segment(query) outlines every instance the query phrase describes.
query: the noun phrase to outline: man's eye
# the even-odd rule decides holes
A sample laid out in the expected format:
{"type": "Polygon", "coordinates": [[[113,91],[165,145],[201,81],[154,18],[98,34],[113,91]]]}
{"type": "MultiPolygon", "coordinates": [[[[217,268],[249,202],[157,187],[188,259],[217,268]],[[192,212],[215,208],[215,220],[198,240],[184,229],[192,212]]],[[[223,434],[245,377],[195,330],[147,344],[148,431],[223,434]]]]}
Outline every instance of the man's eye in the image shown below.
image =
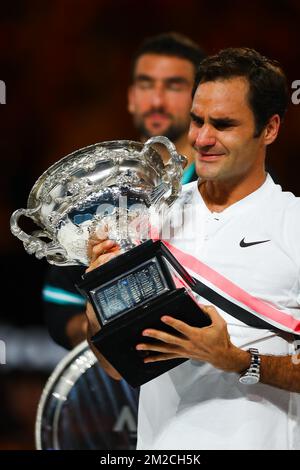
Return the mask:
{"type": "Polygon", "coordinates": [[[203,121],[200,121],[192,119],[192,123],[198,128],[201,128],[203,125],[204,124],[203,121]]]}
{"type": "Polygon", "coordinates": [[[152,86],[151,82],[145,81],[141,82],[138,82],[137,86],[139,86],[137,87],[143,90],[152,88],[152,86]]]}
{"type": "Polygon", "coordinates": [[[181,91],[183,89],[183,85],[180,83],[172,83],[168,85],[168,89],[172,91],[181,91]]]}
{"type": "Polygon", "coordinates": [[[231,127],[229,124],[219,124],[214,126],[217,128],[215,129],[219,130],[223,130],[227,129],[231,127]]]}

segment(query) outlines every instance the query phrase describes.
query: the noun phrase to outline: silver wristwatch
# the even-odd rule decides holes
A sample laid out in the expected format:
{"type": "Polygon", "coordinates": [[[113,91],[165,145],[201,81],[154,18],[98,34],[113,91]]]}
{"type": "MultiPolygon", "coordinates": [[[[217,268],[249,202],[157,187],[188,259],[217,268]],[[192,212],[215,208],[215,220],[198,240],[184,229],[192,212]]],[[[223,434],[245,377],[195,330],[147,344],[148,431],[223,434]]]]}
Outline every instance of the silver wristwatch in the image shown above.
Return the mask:
{"type": "Polygon", "coordinates": [[[248,351],[250,352],[251,356],[251,362],[249,368],[240,375],[239,381],[240,383],[250,385],[258,383],[260,380],[260,370],[261,358],[260,358],[258,350],[254,348],[250,348],[248,351]]]}

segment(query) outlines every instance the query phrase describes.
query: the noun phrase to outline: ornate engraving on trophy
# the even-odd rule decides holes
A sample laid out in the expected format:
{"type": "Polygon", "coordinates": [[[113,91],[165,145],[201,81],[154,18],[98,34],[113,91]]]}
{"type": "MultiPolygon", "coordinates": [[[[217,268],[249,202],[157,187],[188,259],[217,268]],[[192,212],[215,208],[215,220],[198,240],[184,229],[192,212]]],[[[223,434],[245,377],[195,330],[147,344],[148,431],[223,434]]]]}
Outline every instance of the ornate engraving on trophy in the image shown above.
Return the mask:
{"type": "Polygon", "coordinates": [[[27,208],[15,211],[11,218],[11,232],[22,241],[27,252],[40,258],[45,257],[49,263],[59,265],[89,265],[87,249],[90,237],[98,237],[102,233],[119,243],[123,252],[148,238],[151,212],[165,204],[169,206],[176,200],[181,189],[180,180],[183,168],[187,159],[177,154],[175,147],[166,137],[158,136],[150,139],[144,144],[131,141],[115,141],[99,143],[76,151],[57,162],[41,175],[29,194],[27,208]],[[21,216],[29,217],[43,230],[38,233],[27,234],[20,227],[18,222],[21,216]],[[171,159],[164,166],[161,156],[154,148],[155,143],[163,145],[168,149],[171,159]],[[45,237],[51,241],[45,242],[45,237]]]}

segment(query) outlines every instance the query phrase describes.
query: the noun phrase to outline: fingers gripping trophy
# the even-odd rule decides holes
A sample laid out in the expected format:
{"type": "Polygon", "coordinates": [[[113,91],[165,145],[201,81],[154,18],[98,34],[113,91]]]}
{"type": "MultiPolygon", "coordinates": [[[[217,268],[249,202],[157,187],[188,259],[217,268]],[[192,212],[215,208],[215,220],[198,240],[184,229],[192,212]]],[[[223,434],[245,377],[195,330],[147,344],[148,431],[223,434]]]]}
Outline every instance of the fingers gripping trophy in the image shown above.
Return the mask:
{"type": "Polygon", "coordinates": [[[105,264],[84,274],[77,287],[94,309],[101,330],[91,339],[94,345],[130,385],[137,387],[183,362],[186,359],[175,359],[147,364],[135,346],[140,342],[142,330],[146,327],[168,329],[159,319],[165,312],[196,326],[207,326],[209,320],[202,312],[191,292],[193,281],[191,277],[173,256],[162,240],[152,241],[151,236],[151,223],[153,216],[171,207],[181,192],[181,177],[187,159],[178,154],[172,142],[166,137],[156,136],[143,143],[124,140],[99,143],[79,150],[61,159],[41,175],[30,192],[26,209],[18,209],[11,215],[11,232],[23,242],[25,250],[40,259],[45,257],[49,263],[61,266],[80,265],[88,266],[90,261],[88,248],[90,240],[109,238],[120,246],[120,254],[105,264]],[[20,216],[30,217],[40,229],[30,234],[25,233],[19,226],[20,216]],[[171,157],[165,166],[161,156],[154,144],[165,147],[171,157]],[[179,278],[183,287],[177,288],[179,278]]]}

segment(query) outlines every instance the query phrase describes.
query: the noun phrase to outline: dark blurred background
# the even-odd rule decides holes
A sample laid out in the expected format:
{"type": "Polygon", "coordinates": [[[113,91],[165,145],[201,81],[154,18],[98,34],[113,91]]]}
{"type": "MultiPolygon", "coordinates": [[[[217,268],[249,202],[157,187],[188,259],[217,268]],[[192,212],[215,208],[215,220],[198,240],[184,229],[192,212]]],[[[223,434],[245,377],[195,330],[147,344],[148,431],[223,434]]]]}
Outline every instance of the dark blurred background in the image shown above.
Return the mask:
{"type": "MultiPolygon", "coordinates": [[[[48,166],[74,150],[99,141],[119,139],[138,139],[126,108],[127,88],[130,82],[130,58],[144,37],[173,30],[186,34],[196,41],[210,54],[228,46],[243,46],[252,47],[281,63],[287,75],[291,92],[291,82],[300,79],[300,4],[298,0],[266,0],[209,2],[202,0],[130,0],[41,0],[1,2],[0,15],[0,79],[6,83],[7,104],[0,107],[1,121],[0,221],[1,225],[0,252],[2,263],[2,308],[0,320],[0,339],[6,342],[7,364],[0,364],[0,449],[34,449],[33,429],[37,404],[46,380],[55,365],[66,352],[55,346],[48,336],[44,325],[40,296],[45,264],[26,254],[21,243],[9,232],[9,218],[14,209],[25,207],[29,192],[35,181],[48,166]]],[[[291,103],[279,138],[269,149],[269,162],[275,177],[285,190],[290,190],[299,196],[300,106],[291,103]]]]}

